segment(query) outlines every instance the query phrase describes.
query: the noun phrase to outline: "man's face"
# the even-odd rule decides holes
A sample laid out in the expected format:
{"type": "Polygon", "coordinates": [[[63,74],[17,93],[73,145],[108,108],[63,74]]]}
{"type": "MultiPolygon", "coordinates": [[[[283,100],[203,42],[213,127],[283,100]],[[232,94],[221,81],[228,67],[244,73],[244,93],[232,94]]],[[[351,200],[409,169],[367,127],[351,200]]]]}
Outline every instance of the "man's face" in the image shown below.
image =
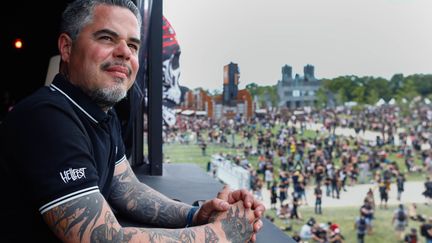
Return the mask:
{"type": "Polygon", "coordinates": [[[68,71],[69,77],[72,83],[80,87],[103,108],[109,108],[126,96],[127,91],[132,85],[135,79],[139,67],[138,56],[140,31],[138,21],[133,13],[129,10],[125,8],[101,5],[95,7],[93,19],[83,28],[77,38],[72,44],[69,55],[62,54],[62,58],[68,65],[68,71]]]}

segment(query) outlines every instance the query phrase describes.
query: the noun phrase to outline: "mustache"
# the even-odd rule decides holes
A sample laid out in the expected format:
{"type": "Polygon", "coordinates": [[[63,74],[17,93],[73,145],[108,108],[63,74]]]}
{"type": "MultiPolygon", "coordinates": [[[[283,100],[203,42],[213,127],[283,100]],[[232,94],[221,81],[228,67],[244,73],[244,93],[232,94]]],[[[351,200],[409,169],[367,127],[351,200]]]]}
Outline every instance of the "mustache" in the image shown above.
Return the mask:
{"type": "Polygon", "coordinates": [[[112,62],[111,61],[107,61],[107,62],[101,64],[101,69],[105,71],[106,70],[114,66],[120,66],[125,68],[129,71],[127,73],[128,77],[130,77],[132,73],[132,69],[129,65],[125,63],[120,61],[116,61],[112,62]]]}

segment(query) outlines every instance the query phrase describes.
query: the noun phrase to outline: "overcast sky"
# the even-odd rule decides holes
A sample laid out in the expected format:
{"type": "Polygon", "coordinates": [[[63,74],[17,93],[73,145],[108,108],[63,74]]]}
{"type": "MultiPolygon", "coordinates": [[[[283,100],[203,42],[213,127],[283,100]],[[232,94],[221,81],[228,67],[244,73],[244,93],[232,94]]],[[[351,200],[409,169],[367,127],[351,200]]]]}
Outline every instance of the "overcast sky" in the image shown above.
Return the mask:
{"type": "Polygon", "coordinates": [[[390,79],[393,74],[400,73],[407,75],[415,73],[432,73],[432,0],[164,0],[164,15],[169,20],[176,32],[182,51],[180,59],[181,71],[180,84],[192,88],[202,87],[209,90],[222,89],[223,75],[223,66],[231,62],[238,63],[240,70],[240,88],[244,88],[246,84],[254,82],[260,85],[275,85],[281,78],[281,67],[286,64],[293,66],[293,76],[297,73],[303,76],[303,67],[308,64],[314,65],[316,78],[333,78],[338,76],[352,74],[360,76],[378,76],[390,79]]]}

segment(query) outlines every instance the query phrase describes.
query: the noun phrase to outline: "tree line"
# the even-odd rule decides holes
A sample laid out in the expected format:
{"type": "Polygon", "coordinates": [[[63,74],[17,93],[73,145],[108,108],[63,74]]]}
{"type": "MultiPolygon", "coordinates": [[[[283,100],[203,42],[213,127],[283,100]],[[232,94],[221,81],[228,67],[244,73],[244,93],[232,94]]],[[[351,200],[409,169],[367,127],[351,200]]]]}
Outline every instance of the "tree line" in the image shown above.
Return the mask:
{"type": "MultiPolygon", "coordinates": [[[[384,78],[368,76],[360,77],[353,75],[340,76],[332,79],[321,79],[321,86],[319,90],[316,94],[318,100],[317,104],[322,107],[326,104],[329,97],[333,97],[337,105],[341,105],[346,102],[353,101],[357,102],[359,105],[374,104],[381,98],[388,102],[389,100],[394,99],[399,103],[403,100],[409,101],[418,96],[432,98],[432,74],[414,74],[405,77],[403,74],[396,74],[389,80],[384,78]]],[[[253,97],[258,96],[258,100],[263,104],[270,101],[273,106],[277,106],[279,98],[277,92],[277,85],[269,86],[260,86],[255,83],[246,84],[246,89],[251,93],[253,97]]]]}

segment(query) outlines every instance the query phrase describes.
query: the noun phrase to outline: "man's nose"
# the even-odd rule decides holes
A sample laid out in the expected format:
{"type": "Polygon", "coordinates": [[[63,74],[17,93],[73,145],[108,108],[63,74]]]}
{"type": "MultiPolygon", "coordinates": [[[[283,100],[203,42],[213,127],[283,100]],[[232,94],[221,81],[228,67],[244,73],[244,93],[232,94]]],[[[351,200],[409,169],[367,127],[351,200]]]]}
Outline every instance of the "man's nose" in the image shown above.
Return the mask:
{"type": "Polygon", "coordinates": [[[120,57],[124,58],[128,60],[132,54],[132,52],[129,47],[127,42],[123,40],[117,44],[117,45],[114,53],[115,57],[120,57]]]}

